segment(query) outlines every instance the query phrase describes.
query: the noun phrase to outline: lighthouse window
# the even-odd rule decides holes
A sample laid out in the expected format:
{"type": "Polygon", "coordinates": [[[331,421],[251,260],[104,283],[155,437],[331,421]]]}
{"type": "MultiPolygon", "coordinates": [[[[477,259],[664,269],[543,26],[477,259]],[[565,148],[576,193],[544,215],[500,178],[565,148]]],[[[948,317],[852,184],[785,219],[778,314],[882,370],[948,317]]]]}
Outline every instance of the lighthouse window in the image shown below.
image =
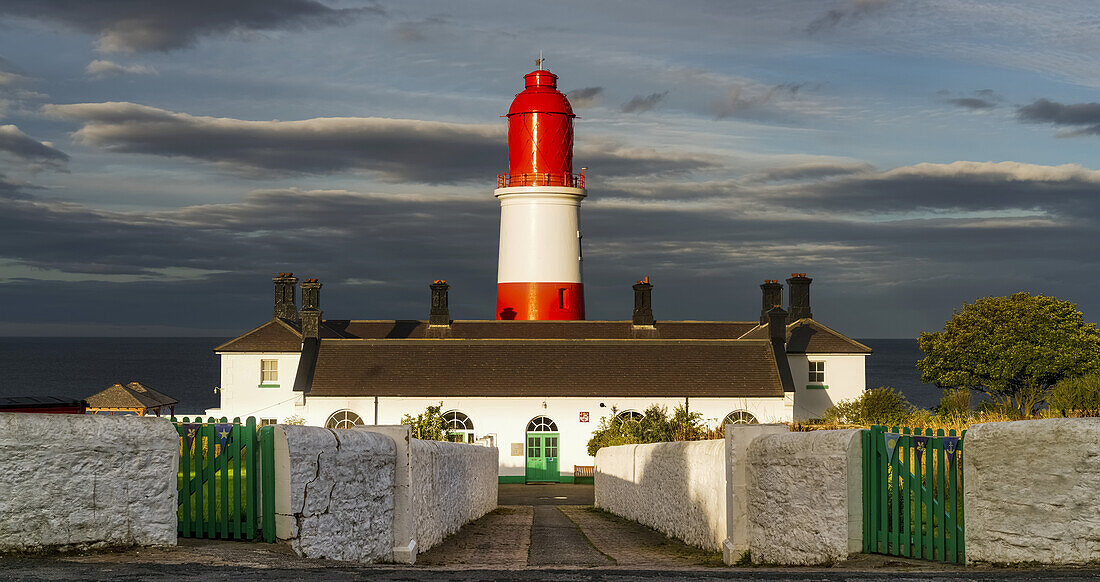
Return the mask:
{"type": "Polygon", "coordinates": [[[564,297],[566,290],[565,288],[558,288],[558,297],[559,309],[563,309],[565,301],[564,302],[564,297]]]}

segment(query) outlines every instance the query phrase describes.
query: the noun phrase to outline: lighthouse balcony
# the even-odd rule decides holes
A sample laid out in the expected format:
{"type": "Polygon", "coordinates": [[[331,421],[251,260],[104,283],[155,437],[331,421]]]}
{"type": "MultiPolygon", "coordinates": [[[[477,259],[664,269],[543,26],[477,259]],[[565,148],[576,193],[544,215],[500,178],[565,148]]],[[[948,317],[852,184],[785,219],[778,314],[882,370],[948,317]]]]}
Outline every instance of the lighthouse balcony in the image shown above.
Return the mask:
{"type": "Polygon", "coordinates": [[[560,186],[585,189],[585,179],[584,174],[538,172],[536,173],[503,173],[497,175],[497,188],[528,186],[560,186]]]}

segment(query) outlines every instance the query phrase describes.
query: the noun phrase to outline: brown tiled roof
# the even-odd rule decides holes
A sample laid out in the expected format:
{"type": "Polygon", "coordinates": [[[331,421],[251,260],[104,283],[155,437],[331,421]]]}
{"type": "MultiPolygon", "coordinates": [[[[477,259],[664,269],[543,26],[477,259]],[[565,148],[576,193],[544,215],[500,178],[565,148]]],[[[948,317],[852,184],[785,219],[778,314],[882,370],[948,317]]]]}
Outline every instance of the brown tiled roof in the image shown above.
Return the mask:
{"type": "Polygon", "coordinates": [[[215,348],[215,352],[300,352],[302,340],[300,331],[290,324],[281,319],[274,319],[246,333],[215,348]]]}
{"type": "Polygon", "coordinates": [[[310,396],[614,396],[781,397],[784,390],[770,342],[764,341],[724,340],[420,340],[353,340],[329,339],[320,343],[310,396]]]}
{"type": "Polygon", "coordinates": [[[421,320],[326,320],[327,332],[322,335],[323,339],[332,338],[395,339],[441,337],[456,339],[632,339],[636,338],[669,339],[736,339],[755,327],[755,322],[697,321],[657,321],[654,330],[634,327],[631,321],[524,321],[456,320],[447,328],[429,328],[428,322],[421,320]]]}
{"type": "MultiPolygon", "coordinates": [[[[787,342],[786,349],[788,353],[808,353],[831,354],[858,353],[868,354],[872,353],[872,349],[812,319],[799,320],[787,325],[787,342]]],[[[768,339],[767,325],[759,325],[755,328],[743,335],[742,339],[768,339]]]]}
{"type": "Polygon", "coordinates": [[[178,404],[178,400],[147,387],[137,382],[131,382],[125,386],[117,383],[100,392],[86,398],[89,408],[114,408],[137,409],[149,409],[178,404]]]}

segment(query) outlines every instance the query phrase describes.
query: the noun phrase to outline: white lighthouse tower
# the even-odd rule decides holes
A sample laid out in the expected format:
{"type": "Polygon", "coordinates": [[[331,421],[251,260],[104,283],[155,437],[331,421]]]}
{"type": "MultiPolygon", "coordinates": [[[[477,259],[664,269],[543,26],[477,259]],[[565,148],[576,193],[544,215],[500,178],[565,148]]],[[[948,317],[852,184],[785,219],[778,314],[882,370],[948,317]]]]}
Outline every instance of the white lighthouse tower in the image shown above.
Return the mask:
{"type": "Polygon", "coordinates": [[[585,316],[581,263],[580,203],[585,197],[584,176],[572,173],[573,120],[575,116],[565,95],[557,90],[557,76],[541,68],[525,75],[525,89],[516,96],[508,112],[509,173],[499,175],[494,195],[501,201],[501,216],[496,319],[535,320],[583,320],[585,316]]]}

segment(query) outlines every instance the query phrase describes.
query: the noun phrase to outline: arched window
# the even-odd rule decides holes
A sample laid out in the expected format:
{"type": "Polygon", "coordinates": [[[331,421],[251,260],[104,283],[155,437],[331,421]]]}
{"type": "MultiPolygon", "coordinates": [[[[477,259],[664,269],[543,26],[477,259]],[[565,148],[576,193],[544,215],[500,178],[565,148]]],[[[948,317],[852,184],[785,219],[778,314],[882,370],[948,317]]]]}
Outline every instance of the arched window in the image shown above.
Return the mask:
{"type": "Polygon", "coordinates": [[[633,410],[626,410],[616,415],[616,421],[620,423],[631,422],[640,422],[643,418],[644,414],[633,410]]]}
{"type": "Polygon", "coordinates": [[[360,416],[350,410],[339,410],[331,415],[326,421],[325,427],[331,429],[336,428],[343,429],[350,428],[354,426],[364,424],[360,416]]]}
{"type": "Polygon", "coordinates": [[[758,422],[755,416],[745,410],[737,410],[728,414],[723,421],[722,425],[731,424],[757,424],[758,422]]]}
{"type": "Polygon", "coordinates": [[[450,411],[442,414],[446,427],[446,439],[453,442],[463,442],[472,443],[474,440],[474,426],[472,420],[465,414],[459,411],[450,411]]]}
{"type": "Polygon", "coordinates": [[[527,432],[558,432],[558,428],[553,420],[544,416],[539,416],[530,421],[527,427],[527,432]]]}

